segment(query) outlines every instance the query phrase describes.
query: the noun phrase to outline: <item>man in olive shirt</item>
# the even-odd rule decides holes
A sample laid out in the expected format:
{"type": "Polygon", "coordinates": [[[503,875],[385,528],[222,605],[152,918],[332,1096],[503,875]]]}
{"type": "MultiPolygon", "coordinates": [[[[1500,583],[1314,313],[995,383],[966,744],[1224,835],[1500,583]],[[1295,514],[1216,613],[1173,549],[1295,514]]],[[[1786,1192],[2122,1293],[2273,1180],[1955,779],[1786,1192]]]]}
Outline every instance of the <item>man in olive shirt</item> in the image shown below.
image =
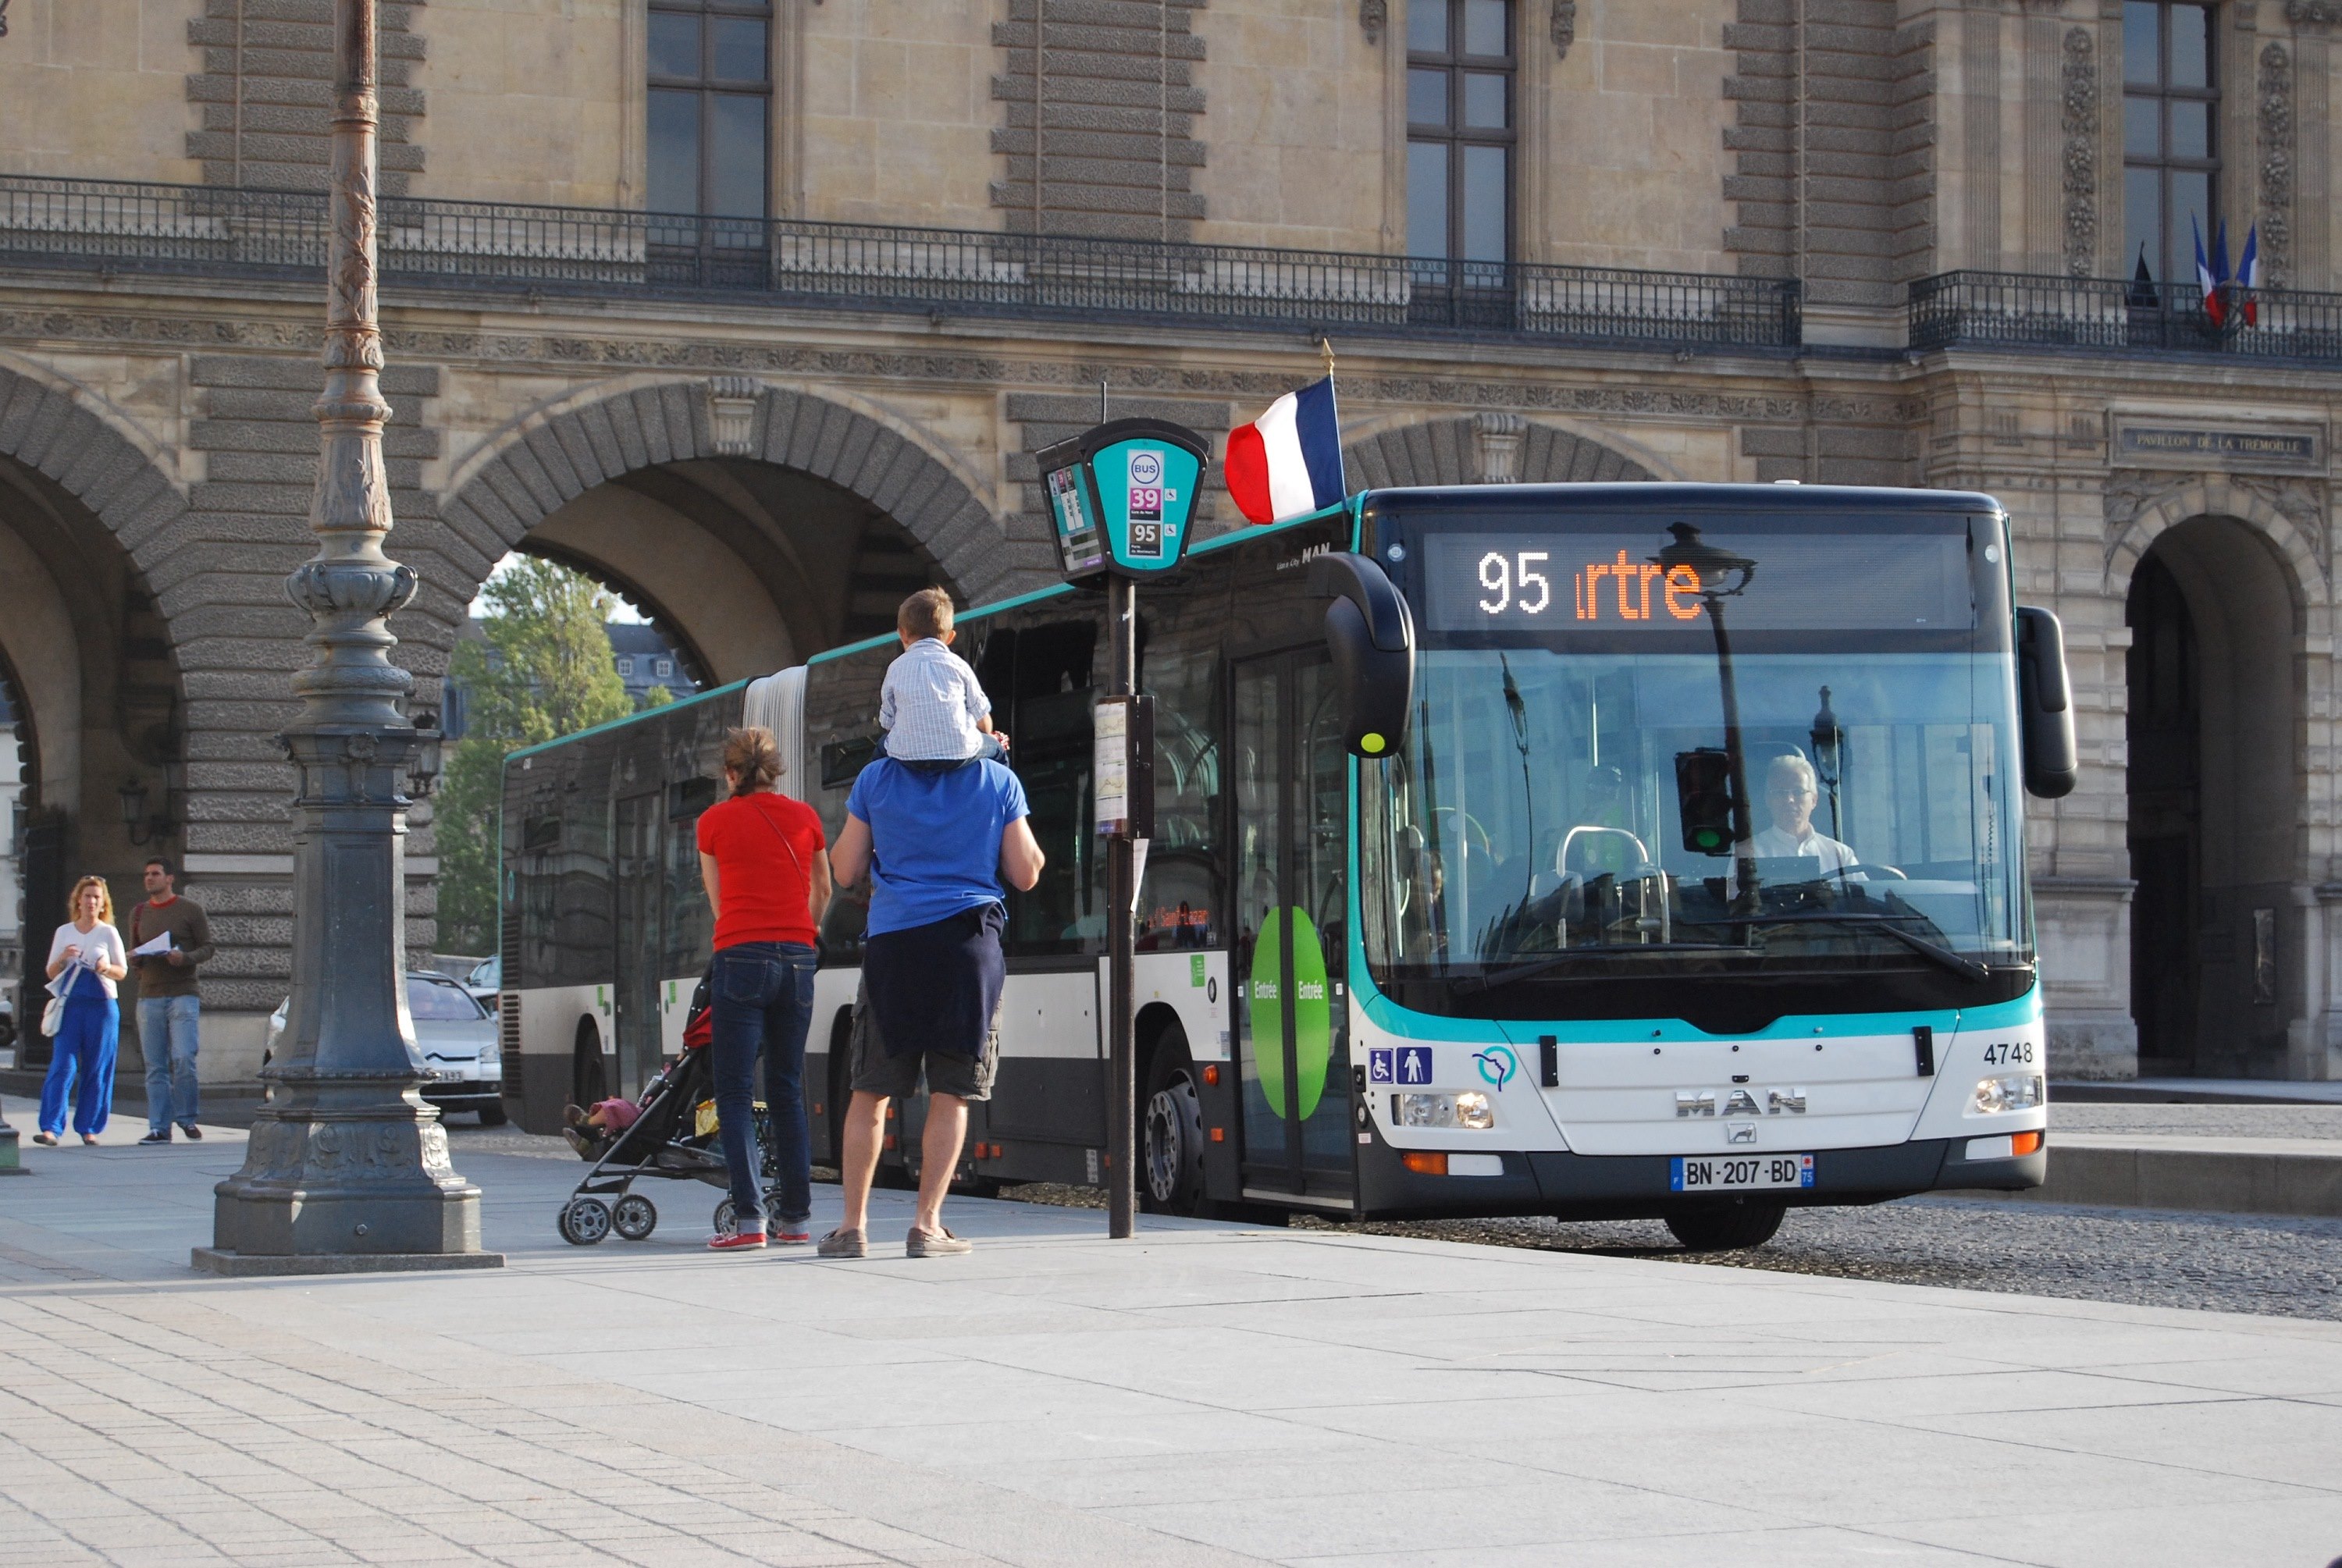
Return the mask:
{"type": "Polygon", "coordinates": [[[150,1130],[142,1144],[169,1144],[174,1124],[192,1140],[202,1137],[197,1125],[197,1062],[200,1007],[196,968],[214,954],[207,917],[200,905],[174,893],[175,877],[169,863],[158,857],[145,862],[143,883],[149,897],[132,910],[126,941],[139,978],[138,1015],[140,1044],[146,1061],[145,1079],[150,1130]],[[165,936],[169,939],[166,951],[141,955],[135,950],[165,936]]]}

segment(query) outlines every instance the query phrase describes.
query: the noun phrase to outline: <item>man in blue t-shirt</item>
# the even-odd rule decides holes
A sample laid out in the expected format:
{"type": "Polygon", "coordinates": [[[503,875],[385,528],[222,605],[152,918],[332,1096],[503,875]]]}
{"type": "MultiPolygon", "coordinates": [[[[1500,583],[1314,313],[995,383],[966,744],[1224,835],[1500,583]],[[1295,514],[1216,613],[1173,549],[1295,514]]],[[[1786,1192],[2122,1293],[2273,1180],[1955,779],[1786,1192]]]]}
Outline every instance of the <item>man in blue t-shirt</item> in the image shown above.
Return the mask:
{"type": "Polygon", "coordinates": [[[1001,878],[1022,891],[1036,884],[1045,859],[1029,826],[1025,792],[1015,774],[997,762],[978,759],[945,771],[922,771],[882,756],[863,769],[849,795],[846,821],[830,854],[838,886],[852,886],[869,870],[872,890],[864,943],[863,993],[856,1010],[841,1174],[846,1203],[842,1223],[818,1243],[823,1257],[859,1257],[866,1254],[866,1209],[887,1102],[914,1094],[924,1065],[929,1092],[917,1214],[906,1238],[906,1255],[919,1257],[966,1253],[970,1244],[943,1226],[939,1208],[957,1164],[967,1123],[966,1102],[987,1100],[997,1062],[996,1018],[1005,975],[1000,940],[1005,920],[1001,878]]]}

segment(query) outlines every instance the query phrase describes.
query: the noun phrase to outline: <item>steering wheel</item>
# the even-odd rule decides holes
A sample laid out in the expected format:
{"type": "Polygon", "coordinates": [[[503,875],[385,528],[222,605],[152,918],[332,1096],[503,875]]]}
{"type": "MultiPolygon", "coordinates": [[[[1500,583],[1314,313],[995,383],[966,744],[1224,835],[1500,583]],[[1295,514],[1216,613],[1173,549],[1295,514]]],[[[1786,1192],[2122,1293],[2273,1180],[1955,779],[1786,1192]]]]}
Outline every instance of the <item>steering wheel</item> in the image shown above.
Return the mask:
{"type": "Polygon", "coordinates": [[[1898,868],[1888,865],[1856,862],[1842,867],[1841,876],[1857,872],[1885,877],[1888,879],[1905,881],[1910,880],[1907,874],[1898,868]]]}

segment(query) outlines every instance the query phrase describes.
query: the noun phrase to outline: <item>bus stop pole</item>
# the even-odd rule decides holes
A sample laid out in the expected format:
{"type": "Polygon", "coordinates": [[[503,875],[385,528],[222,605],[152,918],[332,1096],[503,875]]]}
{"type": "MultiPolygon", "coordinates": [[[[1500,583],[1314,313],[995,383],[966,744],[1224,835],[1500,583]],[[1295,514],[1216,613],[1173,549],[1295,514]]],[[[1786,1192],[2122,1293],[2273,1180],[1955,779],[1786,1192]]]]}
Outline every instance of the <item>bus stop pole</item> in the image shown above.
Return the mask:
{"type": "MultiPolygon", "coordinates": [[[[1109,1095],[1107,1112],[1107,1179],[1110,1238],[1124,1239],[1133,1235],[1136,1203],[1135,1058],[1133,1035],[1135,878],[1135,843],[1126,830],[1108,838],[1108,920],[1109,1095]]],[[[1109,624],[1109,695],[1121,699],[1136,695],[1136,584],[1126,577],[1115,574],[1107,578],[1107,611],[1109,624]]]]}

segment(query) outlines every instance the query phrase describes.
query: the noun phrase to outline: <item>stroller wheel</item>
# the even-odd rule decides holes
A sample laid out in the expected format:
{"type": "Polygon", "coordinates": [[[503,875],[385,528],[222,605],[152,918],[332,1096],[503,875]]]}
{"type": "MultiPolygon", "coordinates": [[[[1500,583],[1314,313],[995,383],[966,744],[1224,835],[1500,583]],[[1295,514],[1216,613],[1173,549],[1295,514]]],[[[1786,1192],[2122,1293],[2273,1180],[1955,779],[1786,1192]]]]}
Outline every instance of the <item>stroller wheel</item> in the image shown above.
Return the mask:
{"type": "Polygon", "coordinates": [[[563,1239],[575,1245],[592,1245],[603,1240],[611,1230],[612,1217],[609,1206],[593,1197],[576,1197],[563,1208],[557,1219],[557,1228],[563,1239]]]}
{"type": "Polygon", "coordinates": [[[730,1235],[736,1233],[738,1228],[734,1201],[727,1196],[716,1208],[712,1221],[712,1229],[716,1235],[730,1235]]]}
{"type": "Polygon", "coordinates": [[[629,1193],[618,1199],[613,1209],[612,1226],[623,1239],[639,1242],[650,1236],[657,1222],[656,1211],[650,1200],[641,1195],[629,1193]]]}

